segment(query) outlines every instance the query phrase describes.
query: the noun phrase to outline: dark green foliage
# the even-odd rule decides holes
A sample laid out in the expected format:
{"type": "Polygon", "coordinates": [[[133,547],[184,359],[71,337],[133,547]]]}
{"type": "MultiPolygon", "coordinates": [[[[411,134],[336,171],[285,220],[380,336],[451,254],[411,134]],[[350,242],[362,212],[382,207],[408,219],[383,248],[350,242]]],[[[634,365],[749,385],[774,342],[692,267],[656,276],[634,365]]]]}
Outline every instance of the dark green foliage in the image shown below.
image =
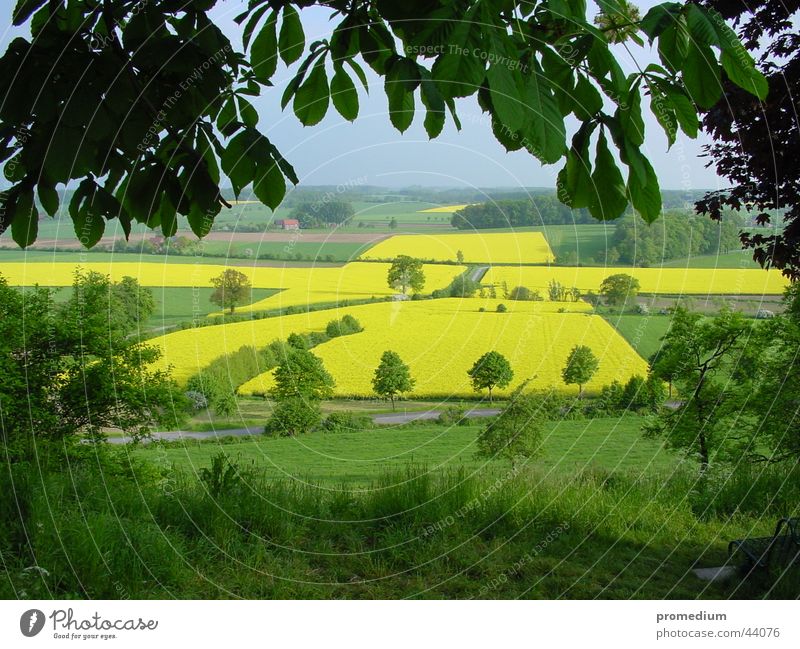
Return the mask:
{"type": "Polygon", "coordinates": [[[350,315],[346,315],[338,320],[333,320],[328,323],[326,327],[326,335],[330,338],[357,333],[363,330],[363,329],[357,319],[350,315]]]}
{"type": "Polygon", "coordinates": [[[376,369],[372,381],[373,389],[377,395],[391,400],[393,410],[395,406],[395,398],[400,394],[412,391],[416,380],[411,377],[410,369],[395,352],[388,350],[382,354],[380,364],[376,369]]]}
{"type": "Polygon", "coordinates": [[[456,425],[465,426],[470,424],[470,420],[466,415],[466,409],[460,406],[448,406],[443,408],[436,420],[438,424],[446,426],[454,426],[456,425]]]}
{"type": "Polygon", "coordinates": [[[327,432],[334,433],[339,433],[350,432],[368,429],[373,427],[372,419],[368,415],[364,415],[351,412],[333,412],[326,417],[322,424],[322,429],[327,432]]]}
{"type": "MultiPolygon", "coordinates": [[[[672,143],[679,127],[689,138],[697,135],[696,105],[709,108],[719,97],[722,76],[763,100],[769,87],[729,28],[701,5],[665,3],[649,10],[631,38],[650,41],[658,50],[663,64],[626,76],[608,41],[598,37],[584,7],[545,6],[521,16],[489,3],[397,6],[393,3],[334,7],[339,21],[330,37],[307,44],[296,6],[253,2],[234,20],[245,25],[240,49],[208,17],[218,2],[211,0],[187,12],[184,5],[155,0],[144,4],[107,0],[100,13],[94,4],[71,0],[61,4],[36,0],[16,5],[12,23],[29,27],[31,35],[12,39],[0,61],[0,158],[11,186],[5,197],[0,232],[9,227],[20,247],[36,240],[39,217],[33,194],[47,214],[55,214],[61,199],[57,186],[77,185],[68,208],[79,240],[90,247],[102,237],[108,220],[118,218],[127,234],[135,220],[174,236],[178,215],[186,216],[198,237],[207,234],[226,201],[220,188],[229,181],[237,197],[249,185],[259,200],[274,210],[286,195],[286,181],[299,182],[292,167],[258,127],[259,116],[250,99],[274,84],[279,62],[299,63],[281,96],[281,108],[290,105],[299,122],[309,127],[324,119],[331,102],[345,119],[355,119],[359,108],[354,78],[366,86],[362,62],[382,78],[392,124],[402,133],[413,122],[419,92],[428,137],[438,137],[448,117],[459,127],[455,98],[478,95],[480,106],[490,115],[494,137],[508,150],[524,149],[545,165],[567,159],[559,175],[558,199],[574,209],[587,208],[595,218],[616,218],[627,208],[628,198],[648,222],[658,215],[661,205],[659,184],[643,151],[642,93],[651,95],[649,107],[672,143]],[[567,120],[577,121],[577,134],[567,142],[567,120]],[[464,56],[478,47],[486,56],[464,56]],[[618,167],[617,157],[627,169],[627,181],[618,167]],[[552,26],[567,20],[569,32],[552,26]]],[[[302,9],[328,4],[309,2],[302,9]]]]}
{"type": "Polygon", "coordinates": [[[225,269],[218,277],[212,278],[211,281],[215,289],[210,298],[210,301],[224,309],[230,309],[229,313],[233,314],[236,306],[249,302],[252,288],[251,282],[245,274],[233,269],[225,269]]]}
{"type": "Polygon", "coordinates": [[[252,468],[243,471],[238,462],[234,462],[223,452],[218,452],[211,457],[211,467],[201,467],[198,473],[198,477],[208,491],[209,495],[215,498],[224,495],[234,495],[234,492],[243,489],[248,478],[252,478],[252,468]]]}
{"type": "Polygon", "coordinates": [[[514,287],[509,293],[508,299],[519,301],[542,301],[543,299],[538,291],[532,290],[523,286],[514,287]]]}
{"type": "Polygon", "coordinates": [[[475,281],[469,276],[472,272],[468,271],[467,272],[455,278],[448,288],[450,297],[473,297],[480,287],[479,283],[475,281]]]}
{"type": "MultiPolygon", "coordinates": [[[[740,313],[725,309],[711,319],[678,306],[674,311],[670,328],[664,337],[661,353],[664,364],[654,366],[654,375],[658,376],[660,367],[668,368],[672,382],[676,385],[683,400],[678,408],[664,410],[646,429],[647,435],[663,437],[668,445],[698,459],[702,471],[706,471],[711,461],[737,461],[744,454],[755,452],[755,431],[737,422],[742,404],[742,395],[737,395],[737,384],[723,375],[733,373],[734,380],[738,376],[735,370],[739,361],[743,357],[752,326],[740,313]]],[[[740,377],[746,385],[748,378],[740,377]]]]}
{"type": "Polygon", "coordinates": [[[484,389],[488,389],[489,398],[492,402],[492,390],[496,387],[504,388],[509,385],[514,375],[514,373],[508,360],[501,353],[494,351],[490,351],[481,356],[473,365],[467,373],[471,381],[474,390],[479,392],[484,389]]]}
{"type": "Polygon", "coordinates": [[[304,202],[294,207],[290,213],[289,218],[298,220],[302,228],[310,228],[321,227],[331,224],[341,225],[351,220],[355,212],[352,204],[346,201],[334,200],[323,196],[319,200],[312,202],[304,202]]]}
{"type": "Polygon", "coordinates": [[[529,200],[501,200],[469,205],[453,213],[450,223],[455,227],[462,230],[534,226],[563,224],[570,225],[578,223],[594,223],[592,218],[586,209],[573,210],[559,201],[555,194],[543,193],[535,196],[529,200]]]}
{"type": "Polygon", "coordinates": [[[686,210],[674,210],[664,214],[654,225],[648,225],[640,217],[632,215],[623,216],[616,224],[613,235],[609,242],[608,254],[611,261],[643,267],[656,266],[666,260],[687,258],[702,255],[715,255],[741,249],[739,233],[744,223],[742,219],[734,214],[729,214],[720,222],[697,216],[686,210]]]}
{"type": "Polygon", "coordinates": [[[413,258],[406,255],[398,255],[391,265],[389,269],[387,277],[388,285],[395,290],[400,290],[404,295],[410,287],[414,293],[418,293],[424,288],[425,280],[422,260],[413,258]]]}
{"type": "Polygon", "coordinates": [[[604,296],[607,304],[611,306],[624,306],[627,304],[635,302],[640,286],[639,280],[630,275],[623,273],[616,273],[605,278],[601,284],[600,290],[600,294],[604,296]]]}
{"type": "Polygon", "coordinates": [[[294,436],[308,432],[318,427],[322,419],[318,400],[296,396],[284,397],[277,401],[272,415],[265,426],[265,433],[274,436],[294,436]]]}
{"type": "Polygon", "coordinates": [[[275,367],[284,353],[276,340],[268,347],[259,350],[252,346],[243,346],[236,351],[217,358],[201,371],[187,380],[187,389],[206,396],[208,406],[219,416],[227,416],[233,414],[236,410],[235,394],[238,387],[256,376],[275,367]]]}
{"type": "Polygon", "coordinates": [[[497,305],[496,312],[499,313],[506,313],[508,310],[507,305],[501,303],[497,305]]]}
{"type": "Polygon", "coordinates": [[[301,334],[295,333],[291,333],[287,338],[287,342],[288,346],[295,350],[307,350],[310,346],[307,337],[301,334]]]}
{"type": "Polygon", "coordinates": [[[130,279],[122,284],[115,284],[101,274],[77,272],[69,299],[59,305],[47,289],[26,289],[24,293],[11,287],[0,277],[0,398],[2,441],[25,454],[34,438],[63,440],[68,443],[79,433],[100,439],[105,428],[118,428],[135,437],[145,435],[152,426],[176,426],[184,419],[188,402],[167,373],[149,369],[159,356],[159,350],[138,342],[136,333],[141,317],[149,317],[147,292],[130,279]]]}
{"type": "Polygon", "coordinates": [[[563,381],[567,384],[575,384],[579,385],[579,394],[583,394],[583,387],[594,375],[599,367],[599,361],[592,351],[588,346],[579,345],[572,348],[562,372],[563,381]]]}
{"type": "Polygon", "coordinates": [[[274,373],[275,385],[272,391],[273,395],[278,399],[298,398],[302,400],[318,400],[330,397],[333,393],[334,381],[330,374],[326,371],[321,360],[309,351],[301,349],[294,349],[285,358],[281,359],[274,373]]]}
{"type": "Polygon", "coordinates": [[[499,415],[491,419],[478,436],[477,445],[477,453],[480,457],[497,459],[506,458],[515,466],[519,460],[532,458],[541,453],[543,422],[548,418],[544,401],[541,395],[523,393],[525,383],[514,391],[508,403],[499,415]]]}

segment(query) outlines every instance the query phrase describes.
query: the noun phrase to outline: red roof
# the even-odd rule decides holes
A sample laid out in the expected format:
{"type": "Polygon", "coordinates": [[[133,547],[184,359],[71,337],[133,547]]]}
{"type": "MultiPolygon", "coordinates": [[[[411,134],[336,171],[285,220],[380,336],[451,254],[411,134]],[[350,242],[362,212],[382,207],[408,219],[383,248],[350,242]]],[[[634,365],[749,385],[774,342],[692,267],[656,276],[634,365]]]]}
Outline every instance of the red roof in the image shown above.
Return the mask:
{"type": "Polygon", "coordinates": [[[299,225],[299,220],[295,219],[282,219],[277,221],[278,224],[287,225],[299,225]]]}

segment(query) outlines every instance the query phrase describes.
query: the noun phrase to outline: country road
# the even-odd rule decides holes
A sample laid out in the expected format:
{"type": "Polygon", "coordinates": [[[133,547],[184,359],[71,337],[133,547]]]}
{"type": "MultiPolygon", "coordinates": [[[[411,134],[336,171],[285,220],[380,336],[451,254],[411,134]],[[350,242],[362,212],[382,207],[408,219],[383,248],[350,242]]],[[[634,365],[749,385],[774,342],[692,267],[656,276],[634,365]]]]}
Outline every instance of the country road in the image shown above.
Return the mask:
{"type": "MultiPolygon", "coordinates": [[[[149,441],[174,441],[184,439],[207,439],[236,436],[257,435],[263,433],[263,426],[204,431],[173,431],[153,433],[149,441]]],[[[380,425],[404,424],[416,421],[427,421],[436,419],[442,412],[438,410],[424,411],[400,414],[384,414],[372,416],[373,422],[380,425]]],[[[471,409],[466,411],[467,416],[471,418],[478,418],[494,416],[500,413],[500,409],[471,409]]],[[[125,444],[131,441],[131,437],[111,437],[106,440],[113,444],[125,444]]]]}

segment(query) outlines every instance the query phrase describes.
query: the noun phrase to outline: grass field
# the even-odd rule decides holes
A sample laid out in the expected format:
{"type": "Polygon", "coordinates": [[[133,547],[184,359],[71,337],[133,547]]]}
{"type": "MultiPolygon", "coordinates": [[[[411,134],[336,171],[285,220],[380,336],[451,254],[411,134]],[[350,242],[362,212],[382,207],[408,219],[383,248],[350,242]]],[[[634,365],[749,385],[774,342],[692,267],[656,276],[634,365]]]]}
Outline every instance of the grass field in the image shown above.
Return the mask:
{"type": "Polygon", "coordinates": [[[483,278],[482,284],[494,284],[499,287],[505,281],[509,287],[522,286],[539,290],[545,295],[549,281],[556,280],[568,287],[575,286],[584,292],[591,290],[597,293],[604,278],[616,273],[624,273],[635,277],[640,281],[640,293],[680,295],[701,295],[716,294],[745,295],[782,294],[788,282],[778,271],[767,271],[756,269],[629,268],[613,267],[594,268],[590,267],[504,267],[492,267],[483,278]]]}
{"type": "Polygon", "coordinates": [[[661,339],[670,327],[671,317],[667,315],[606,315],[606,319],[643,358],[647,359],[660,349],[662,343],[661,339]]]}
{"type": "Polygon", "coordinates": [[[463,261],[467,263],[493,263],[536,264],[547,263],[553,261],[553,255],[542,233],[531,232],[521,233],[485,233],[479,232],[464,234],[396,235],[379,242],[361,255],[361,259],[393,259],[400,255],[408,255],[428,261],[456,261],[460,251],[463,256],[463,261]]]}
{"type": "MultiPolygon", "coordinates": [[[[579,344],[590,346],[601,363],[598,372],[586,387],[593,392],[615,379],[625,382],[632,374],[646,374],[646,364],[620,336],[601,317],[579,312],[558,313],[558,309],[586,310],[586,303],[517,302],[508,313],[495,313],[497,301],[473,299],[440,299],[427,301],[363,305],[339,310],[340,314],[349,313],[356,317],[365,329],[360,333],[336,338],[315,348],[314,353],[321,358],[336,381],[335,393],[339,396],[368,396],[372,394],[371,380],[382,353],[387,350],[396,350],[410,367],[417,384],[411,396],[422,398],[475,395],[466,372],[481,355],[491,350],[499,351],[508,358],[516,374],[509,388],[495,390],[496,395],[506,395],[526,379],[530,379],[529,388],[544,389],[554,386],[570,393],[577,393],[577,386],[564,386],[560,373],[572,347],[579,344]]],[[[271,373],[264,373],[240,387],[240,394],[254,394],[266,392],[272,385],[271,373]]],[[[254,344],[243,337],[252,335],[253,329],[242,328],[242,344],[254,344]]],[[[308,315],[309,320],[315,316],[320,324],[328,312],[308,315]]],[[[219,338],[231,339],[235,335],[230,331],[220,333],[219,338]]]]}
{"type": "MultiPolygon", "coordinates": [[[[447,427],[434,424],[379,428],[341,433],[313,433],[293,438],[266,438],[230,443],[223,446],[207,442],[193,444],[189,442],[183,447],[143,448],[136,454],[166,466],[193,472],[210,463],[210,458],[221,449],[230,457],[244,463],[253,463],[270,477],[319,484],[368,484],[387,471],[399,472],[409,465],[423,467],[431,470],[464,468],[468,472],[478,472],[486,468],[486,460],[475,458],[475,441],[481,425],[447,427]]],[[[659,442],[643,439],[640,433],[642,418],[634,416],[588,420],[548,422],[544,435],[544,454],[534,464],[544,472],[569,473],[595,468],[611,471],[621,470],[644,473],[674,468],[677,457],[663,450],[659,442]]],[[[489,464],[505,465],[500,461],[489,464]]]]}

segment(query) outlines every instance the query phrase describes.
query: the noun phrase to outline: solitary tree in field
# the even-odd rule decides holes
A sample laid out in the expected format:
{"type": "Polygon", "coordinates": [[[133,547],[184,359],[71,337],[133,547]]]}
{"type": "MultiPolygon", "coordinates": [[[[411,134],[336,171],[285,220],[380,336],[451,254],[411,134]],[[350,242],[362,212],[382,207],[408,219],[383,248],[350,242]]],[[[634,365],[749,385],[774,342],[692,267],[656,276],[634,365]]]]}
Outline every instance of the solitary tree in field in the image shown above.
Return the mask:
{"type": "Polygon", "coordinates": [[[610,276],[604,279],[600,287],[600,293],[605,297],[607,305],[614,306],[624,305],[629,300],[635,300],[640,288],[640,283],[635,277],[622,273],[618,273],[610,276]]]}
{"type": "Polygon", "coordinates": [[[398,227],[398,222],[396,218],[392,217],[388,225],[389,229],[397,229],[398,227]]]}
{"type": "Polygon", "coordinates": [[[578,345],[573,348],[562,371],[562,378],[566,384],[579,384],[579,395],[583,394],[583,387],[595,374],[599,366],[599,362],[591,349],[587,346],[578,345]]]}
{"type": "Polygon", "coordinates": [[[491,403],[492,398],[492,390],[496,387],[503,388],[509,385],[514,375],[514,373],[508,360],[501,353],[494,351],[490,351],[479,358],[468,372],[474,389],[479,392],[483,389],[488,389],[489,398],[491,403]]]}
{"type": "Polygon", "coordinates": [[[215,289],[210,297],[210,301],[224,309],[229,308],[232,315],[236,306],[250,300],[252,284],[245,274],[233,269],[226,269],[217,277],[211,279],[215,289]]]}
{"type": "Polygon", "coordinates": [[[463,251],[459,249],[456,254],[456,260],[458,264],[463,264],[465,259],[463,251]]]}
{"type": "Polygon", "coordinates": [[[376,369],[372,381],[373,388],[376,394],[385,398],[390,398],[393,411],[395,408],[395,397],[402,393],[412,391],[416,381],[411,376],[409,367],[403,362],[397,353],[387,350],[382,355],[380,363],[376,369]]]}
{"type": "Polygon", "coordinates": [[[425,278],[423,270],[423,263],[420,259],[416,259],[406,255],[399,255],[393,262],[388,272],[388,284],[392,288],[401,290],[404,295],[410,287],[415,293],[423,290],[425,283],[425,278]]]}

